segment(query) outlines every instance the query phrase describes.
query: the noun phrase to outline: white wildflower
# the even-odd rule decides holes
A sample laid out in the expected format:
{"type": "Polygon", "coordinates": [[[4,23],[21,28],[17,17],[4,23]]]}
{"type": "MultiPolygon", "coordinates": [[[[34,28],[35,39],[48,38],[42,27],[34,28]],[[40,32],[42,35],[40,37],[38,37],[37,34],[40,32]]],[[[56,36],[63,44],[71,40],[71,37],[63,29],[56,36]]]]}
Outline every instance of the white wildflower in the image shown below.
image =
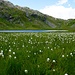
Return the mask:
{"type": "Polygon", "coordinates": [[[10,58],[13,56],[9,55],[9,59],[10,58]]]}
{"type": "Polygon", "coordinates": [[[47,58],[47,62],[51,61],[50,60],[50,58],[47,58]]]}
{"type": "Polygon", "coordinates": [[[11,49],[9,49],[9,52],[11,52],[11,49]]]}
{"type": "Polygon", "coordinates": [[[16,56],[13,58],[16,59],[16,56]]]}
{"type": "Polygon", "coordinates": [[[42,51],[43,50],[39,50],[40,54],[42,51]]]}
{"type": "Polygon", "coordinates": [[[38,69],[40,67],[38,64],[38,69]]]}
{"type": "Polygon", "coordinates": [[[51,50],[52,51],[53,51],[52,47],[51,50]]]}
{"type": "Polygon", "coordinates": [[[24,47],[24,45],[21,46],[24,47]]]}
{"type": "Polygon", "coordinates": [[[25,73],[28,73],[28,70],[24,70],[25,73]]]}
{"type": "Polygon", "coordinates": [[[61,56],[64,57],[64,55],[61,56]]]}
{"type": "Polygon", "coordinates": [[[0,56],[2,56],[2,53],[0,53],[0,56]]]}
{"type": "Polygon", "coordinates": [[[70,53],[71,56],[73,56],[73,53],[70,53]]]}
{"type": "Polygon", "coordinates": [[[49,50],[49,47],[48,48],[49,50]]]}
{"type": "Polygon", "coordinates": [[[4,58],[4,55],[1,56],[4,58]]]}
{"type": "Polygon", "coordinates": [[[73,55],[71,52],[70,55],[73,55]]]}
{"type": "Polygon", "coordinates": [[[12,53],[15,55],[15,52],[12,53]]]}
{"type": "Polygon", "coordinates": [[[28,52],[31,53],[31,51],[28,52]]]}
{"type": "Polygon", "coordinates": [[[56,62],[54,59],[53,62],[56,62]]]}
{"type": "Polygon", "coordinates": [[[28,51],[29,50],[25,51],[28,52],[28,51]]]}
{"type": "Polygon", "coordinates": [[[28,59],[30,57],[28,54],[28,59]]]}
{"type": "Polygon", "coordinates": [[[36,55],[36,53],[33,54],[36,55]]]}
{"type": "Polygon", "coordinates": [[[67,56],[68,58],[68,55],[67,56]]]}
{"type": "Polygon", "coordinates": [[[66,72],[65,75],[68,75],[66,72]]]}
{"type": "Polygon", "coordinates": [[[14,43],[15,45],[15,42],[14,43]]]}
{"type": "Polygon", "coordinates": [[[3,53],[3,50],[1,50],[1,53],[3,53]]]}
{"type": "Polygon", "coordinates": [[[55,69],[52,70],[55,71],[55,69]]]}

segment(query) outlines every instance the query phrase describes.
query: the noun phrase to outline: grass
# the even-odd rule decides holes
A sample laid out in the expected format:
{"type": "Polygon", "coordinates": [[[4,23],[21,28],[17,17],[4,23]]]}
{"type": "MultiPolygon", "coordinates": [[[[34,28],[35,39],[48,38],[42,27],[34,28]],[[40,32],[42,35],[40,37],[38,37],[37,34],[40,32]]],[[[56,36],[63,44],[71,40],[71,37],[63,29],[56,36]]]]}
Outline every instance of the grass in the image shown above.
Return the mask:
{"type": "Polygon", "coordinates": [[[75,33],[0,33],[0,75],[75,75],[75,33]]]}

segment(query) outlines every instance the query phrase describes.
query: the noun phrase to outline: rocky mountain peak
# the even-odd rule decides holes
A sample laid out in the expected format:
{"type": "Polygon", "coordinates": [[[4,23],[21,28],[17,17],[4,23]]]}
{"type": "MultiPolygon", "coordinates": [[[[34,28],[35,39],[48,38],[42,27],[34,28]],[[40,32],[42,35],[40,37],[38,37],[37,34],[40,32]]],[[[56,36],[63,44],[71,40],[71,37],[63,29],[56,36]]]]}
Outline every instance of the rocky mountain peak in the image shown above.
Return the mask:
{"type": "Polygon", "coordinates": [[[4,5],[6,6],[13,7],[15,6],[12,4],[12,3],[7,0],[0,0],[0,7],[2,3],[4,5]]]}
{"type": "Polygon", "coordinates": [[[1,3],[3,0],[0,0],[1,3]]]}

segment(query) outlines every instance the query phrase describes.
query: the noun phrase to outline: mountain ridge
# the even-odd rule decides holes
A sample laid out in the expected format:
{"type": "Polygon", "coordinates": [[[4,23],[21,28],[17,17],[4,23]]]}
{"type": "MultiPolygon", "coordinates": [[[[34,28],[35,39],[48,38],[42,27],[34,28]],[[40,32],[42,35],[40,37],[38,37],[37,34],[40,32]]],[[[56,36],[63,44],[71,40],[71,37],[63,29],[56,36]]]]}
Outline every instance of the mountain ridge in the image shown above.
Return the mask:
{"type": "Polygon", "coordinates": [[[0,0],[0,11],[1,9],[0,14],[0,29],[4,30],[7,29],[64,29],[75,30],[75,19],[70,19],[66,20],[55,18],[51,16],[44,14],[43,14],[40,12],[36,10],[31,9],[27,7],[21,7],[17,5],[15,5],[8,1],[0,0]]]}

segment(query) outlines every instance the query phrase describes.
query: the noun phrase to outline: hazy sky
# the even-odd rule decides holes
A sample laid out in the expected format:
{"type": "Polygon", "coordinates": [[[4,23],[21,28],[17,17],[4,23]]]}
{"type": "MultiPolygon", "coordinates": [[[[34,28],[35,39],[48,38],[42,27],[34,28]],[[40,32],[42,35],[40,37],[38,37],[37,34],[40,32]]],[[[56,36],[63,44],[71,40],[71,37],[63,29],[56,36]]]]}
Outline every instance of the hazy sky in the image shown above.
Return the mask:
{"type": "Polygon", "coordinates": [[[47,14],[54,17],[59,18],[66,19],[75,18],[75,0],[8,0],[11,2],[16,5],[23,6],[24,7],[28,7],[32,9],[38,10],[45,14],[47,14]]]}

